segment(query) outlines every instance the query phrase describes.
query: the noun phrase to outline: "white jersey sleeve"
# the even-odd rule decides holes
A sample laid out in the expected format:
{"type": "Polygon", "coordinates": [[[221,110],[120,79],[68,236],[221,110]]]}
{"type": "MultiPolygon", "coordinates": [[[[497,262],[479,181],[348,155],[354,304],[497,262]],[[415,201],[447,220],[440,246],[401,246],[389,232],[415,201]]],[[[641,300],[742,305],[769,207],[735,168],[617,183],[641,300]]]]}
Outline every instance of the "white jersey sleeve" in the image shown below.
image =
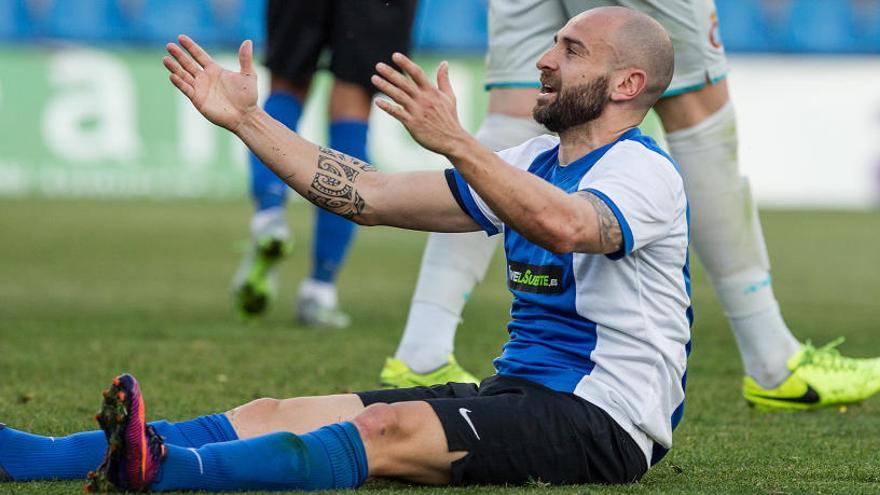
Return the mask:
{"type": "Polygon", "coordinates": [[[628,140],[619,143],[606,153],[584,177],[578,189],[594,194],[605,202],[617,218],[623,235],[624,245],[620,252],[608,256],[615,258],[626,256],[658,239],[666,237],[687,207],[682,179],[673,162],[661,153],[647,149],[639,142],[628,140]]]}
{"type": "MultiPolygon", "coordinates": [[[[504,224],[485,202],[455,169],[449,169],[446,174],[448,184],[456,200],[463,210],[476,221],[489,236],[503,232],[504,224]]],[[[515,147],[496,152],[499,157],[511,166],[527,171],[535,158],[543,152],[558,145],[558,138],[548,135],[533,138],[515,147]]],[[[498,177],[494,180],[504,181],[505,177],[498,177]]]]}

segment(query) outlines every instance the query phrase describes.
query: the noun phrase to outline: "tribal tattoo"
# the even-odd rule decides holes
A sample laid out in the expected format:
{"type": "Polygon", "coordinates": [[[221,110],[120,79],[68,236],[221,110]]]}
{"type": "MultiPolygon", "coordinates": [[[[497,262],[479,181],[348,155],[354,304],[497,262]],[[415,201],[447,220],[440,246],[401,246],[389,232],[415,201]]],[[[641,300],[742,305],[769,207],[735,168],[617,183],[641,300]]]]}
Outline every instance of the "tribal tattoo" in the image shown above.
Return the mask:
{"type": "Polygon", "coordinates": [[[623,237],[619,223],[615,215],[604,201],[597,196],[589,192],[579,192],[578,194],[586,199],[592,205],[597,217],[597,223],[599,234],[599,242],[601,251],[605,253],[612,253],[620,250],[623,244],[623,237]]]}
{"type": "Polygon", "coordinates": [[[362,173],[376,171],[376,167],[329,148],[319,147],[317,170],[306,195],[307,199],[316,205],[327,210],[349,219],[361,214],[366,205],[364,200],[357,190],[356,183],[358,178],[362,173]]]}

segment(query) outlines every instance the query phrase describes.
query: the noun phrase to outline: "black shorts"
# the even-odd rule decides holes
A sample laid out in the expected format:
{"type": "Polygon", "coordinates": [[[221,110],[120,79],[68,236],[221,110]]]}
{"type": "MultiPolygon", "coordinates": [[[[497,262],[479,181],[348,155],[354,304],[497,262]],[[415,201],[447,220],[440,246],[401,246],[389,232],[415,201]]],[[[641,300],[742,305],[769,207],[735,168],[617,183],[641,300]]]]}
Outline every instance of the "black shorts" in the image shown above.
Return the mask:
{"type": "Polygon", "coordinates": [[[432,406],[439,418],[446,434],[449,451],[467,451],[468,455],[452,464],[452,484],[520,484],[537,481],[559,484],[590,483],[624,483],[636,481],[648,470],[645,455],[628,433],[600,408],[572,394],[557,392],[527,380],[509,377],[494,376],[483,380],[479,387],[471,384],[451,383],[436,386],[372,391],[358,394],[364,405],[424,400],[432,406]]]}
{"type": "Polygon", "coordinates": [[[393,52],[408,53],[415,10],[416,0],[269,0],[267,8],[267,48],[265,64],[273,73],[284,77],[296,85],[307,85],[317,69],[322,50],[330,50],[329,70],[340,80],[360,85],[373,95],[376,91],[370,81],[375,65],[381,61],[389,63],[393,52]]]}

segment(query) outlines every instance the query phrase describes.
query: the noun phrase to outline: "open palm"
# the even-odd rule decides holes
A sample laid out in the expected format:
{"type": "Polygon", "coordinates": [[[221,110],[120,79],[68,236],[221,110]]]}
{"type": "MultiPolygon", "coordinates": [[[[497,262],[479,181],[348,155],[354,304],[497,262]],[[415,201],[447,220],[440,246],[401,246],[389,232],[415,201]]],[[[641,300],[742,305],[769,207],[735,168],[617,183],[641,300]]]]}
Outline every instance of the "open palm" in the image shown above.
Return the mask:
{"type": "Polygon", "coordinates": [[[234,132],[249,113],[257,109],[257,80],[253,65],[253,48],[251,40],[244,41],[239,50],[240,71],[236,72],[223,69],[195,42],[184,34],[177,38],[181,46],[170,42],[166,47],[170,55],[163,58],[163,63],[170,73],[170,80],[193,104],[197,110],[213,123],[234,132]]]}

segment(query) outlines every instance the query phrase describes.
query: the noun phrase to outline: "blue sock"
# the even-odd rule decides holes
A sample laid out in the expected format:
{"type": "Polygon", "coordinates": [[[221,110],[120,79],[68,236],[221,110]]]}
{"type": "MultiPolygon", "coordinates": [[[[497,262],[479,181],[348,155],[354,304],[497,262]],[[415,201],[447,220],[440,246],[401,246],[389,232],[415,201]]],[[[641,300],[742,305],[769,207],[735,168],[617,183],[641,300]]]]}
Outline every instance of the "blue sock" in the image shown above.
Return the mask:
{"type": "MultiPolygon", "coordinates": [[[[333,283],[349,249],[356,231],[356,224],[351,221],[321,209],[317,209],[313,242],[313,268],[311,276],[315,280],[333,283]]],[[[366,150],[367,133],[368,127],[366,122],[360,121],[335,121],[330,126],[330,147],[360,160],[367,161],[366,150]]]]}
{"type": "Polygon", "coordinates": [[[150,423],[163,438],[167,444],[197,448],[210,443],[226,442],[237,440],[238,436],[225,414],[220,413],[212,415],[204,416],[190,420],[173,423],[165,421],[150,423]]]}
{"type": "Polygon", "coordinates": [[[167,454],[156,480],[149,488],[154,491],[191,490],[216,491],[267,490],[320,490],[358,487],[365,482],[368,473],[365,450],[358,431],[352,423],[346,422],[326,426],[311,433],[299,436],[284,431],[239,441],[209,444],[197,449],[190,449],[168,446],[167,454]]]}
{"type": "MultiPolygon", "coordinates": [[[[36,435],[6,427],[0,429],[0,465],[15,481],[24,481],[48,479],[84,479],[89,471],[95,469],[101,462],[108,445],[103,431],[89,431],[58,438],[36,435]]],[[[159,421],[151,423],[168,444],[180,445],[186,447],[199,447],[207,443],[223,442],[237,439],[237,435],[223,413],[177,423],[159,421]]]]}
{"type": "MultiPolygon", "coordinates": [[[[283,206],[286,201],[288,186],[259,160],[254,154],[249,152],[249,158],[251,173],[251,192],[258,211],[274,207],[283,206]]],[[[302,103],[293,95],[287,92],[276,91],[270,94],[264,105],[265,112],[292,130],[295,130],[303,109],[302,103]]]]}

